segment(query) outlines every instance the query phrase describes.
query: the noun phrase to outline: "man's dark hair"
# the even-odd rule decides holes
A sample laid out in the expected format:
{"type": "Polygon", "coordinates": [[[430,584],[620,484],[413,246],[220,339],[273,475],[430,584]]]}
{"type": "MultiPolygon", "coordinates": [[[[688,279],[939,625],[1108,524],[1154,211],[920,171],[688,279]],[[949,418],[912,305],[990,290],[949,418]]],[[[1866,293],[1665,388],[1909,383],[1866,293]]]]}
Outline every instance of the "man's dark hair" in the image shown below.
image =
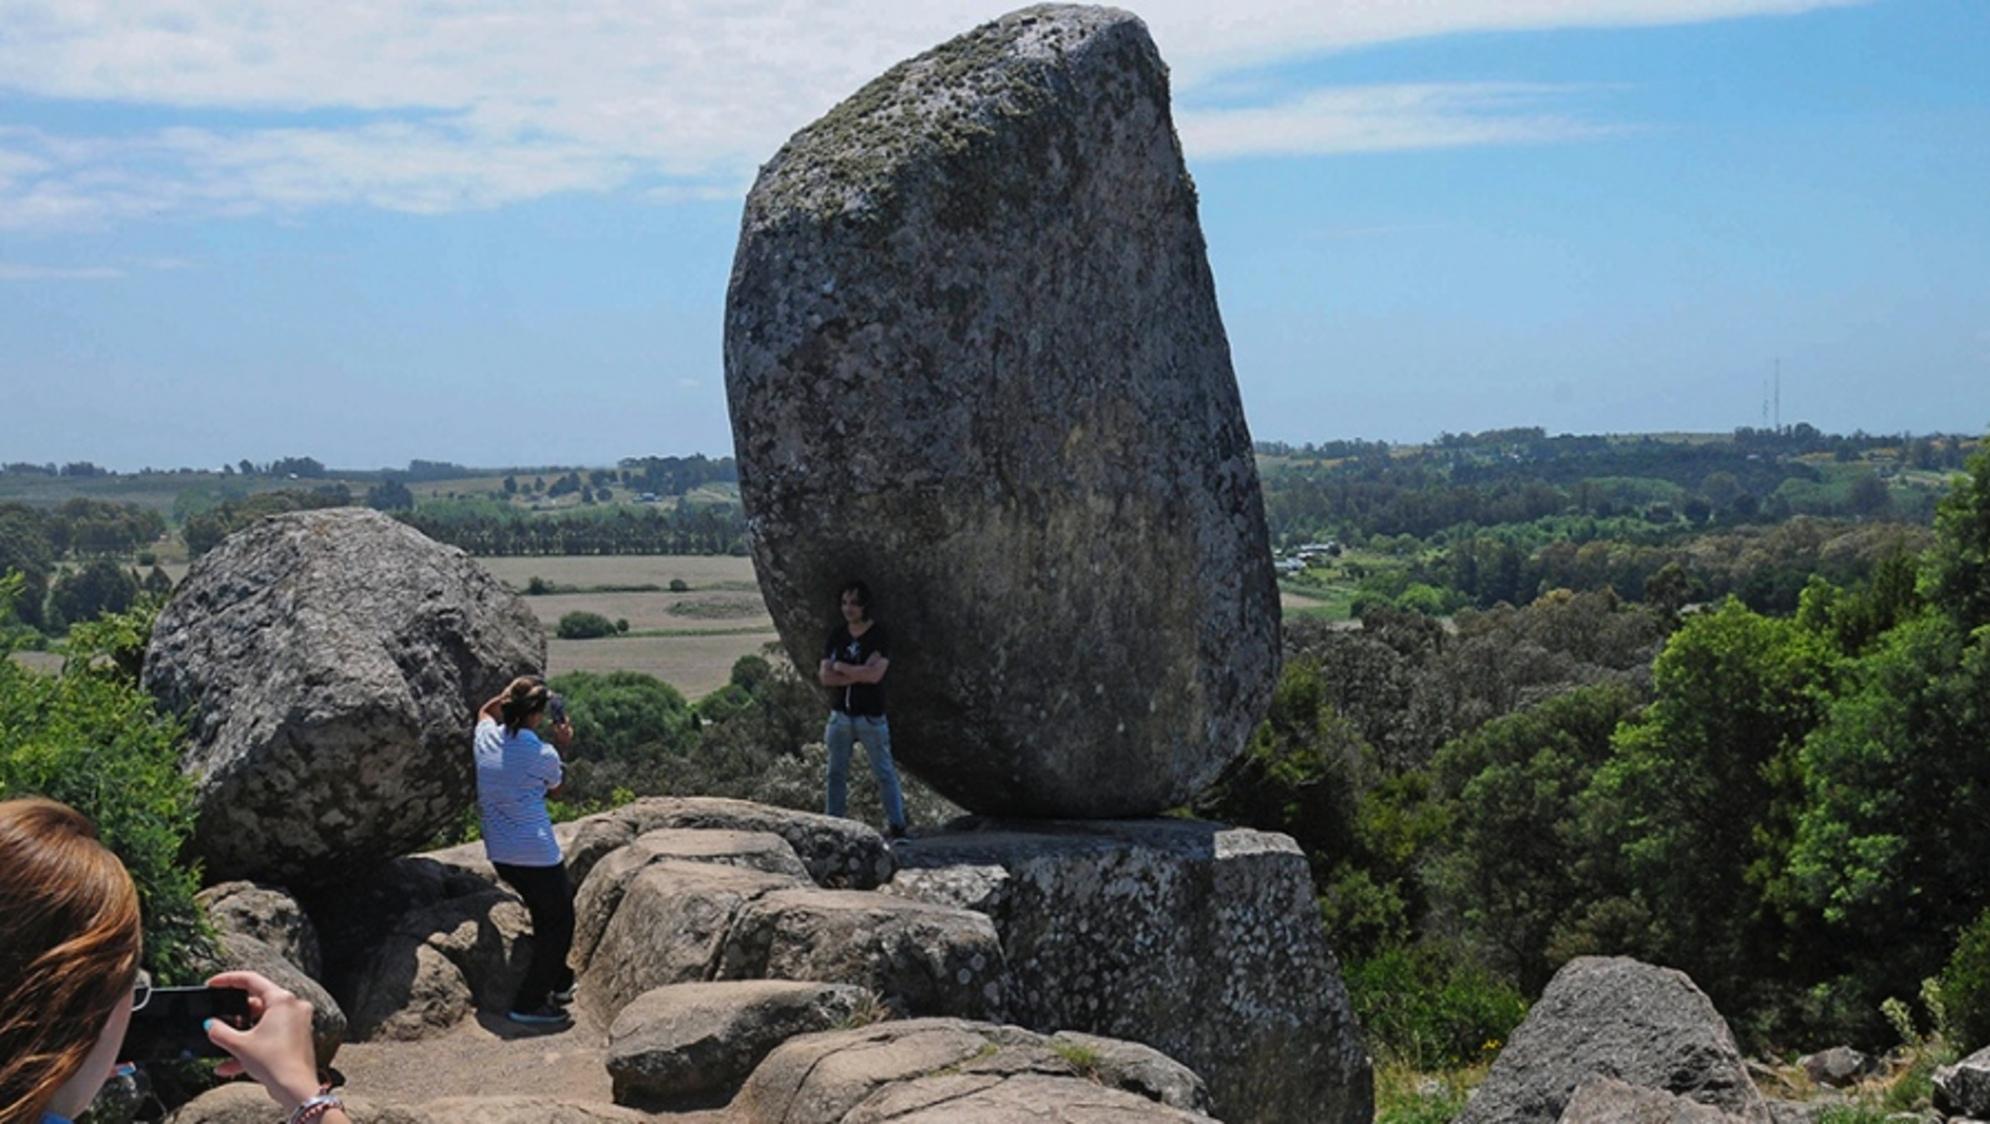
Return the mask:
{"type": "Polygon", "coordinates": [[[860,580],[851,580],[843,585],[839,590],[839,601],[844,594],[850,594],[854,593],[858,604],[864,608],[867,618],[872,604],[872,595],[866,583],[860,580]]]}

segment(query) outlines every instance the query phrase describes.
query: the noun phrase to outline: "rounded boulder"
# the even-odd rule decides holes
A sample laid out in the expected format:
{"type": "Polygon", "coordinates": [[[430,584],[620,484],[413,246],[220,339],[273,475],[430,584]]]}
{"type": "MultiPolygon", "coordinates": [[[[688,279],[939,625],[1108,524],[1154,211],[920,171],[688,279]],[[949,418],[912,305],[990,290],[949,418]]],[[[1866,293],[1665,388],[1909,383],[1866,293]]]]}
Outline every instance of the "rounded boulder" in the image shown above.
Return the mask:
{"type": "Polygon", "coordinates": [[[183,766],[195,779],[198,816],[193,844],[211,879],[254,878],[294,885],[336,880],[362,864],[416,851],[475,797],[471,750],[472,713],[514,675],[544,669],[545,635],[527,606],[460,550],[442,545],[374,511],[329,509],[272,516],[230,536],[197,563],[158,617],[147,652],[143,683],[166,709],[189,718],[183,766]]]}

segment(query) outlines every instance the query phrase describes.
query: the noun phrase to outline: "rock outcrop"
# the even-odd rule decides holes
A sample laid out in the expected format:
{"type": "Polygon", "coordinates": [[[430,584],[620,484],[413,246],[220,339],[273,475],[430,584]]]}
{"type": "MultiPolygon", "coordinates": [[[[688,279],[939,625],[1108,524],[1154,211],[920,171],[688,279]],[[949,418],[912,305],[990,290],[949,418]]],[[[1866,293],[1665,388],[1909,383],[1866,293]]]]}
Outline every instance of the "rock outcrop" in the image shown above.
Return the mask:
{"type": "Polygon", "coordinates": [[[235,880],[204,888],[196,898],[218,931],[238,934],[259,940],[310,977],[321,978],[324,968],[320,942],[315,926],[299,901],[282,887],[235,880]]]}
{"type": "Polygon", "coordinates": [[[529,916],[523,904],[508,890],[494,888],[447,899],[399,916],[352,978],[350,1017],[357,1038],[415,1039],[446,1031],[478,1009],[505,1010],[524,975],[531,953],[529,916]]]}
{"type": "Polygon", "coordinates": [[[984,913],[994,921],[1007,961],[1011,1020],[1043,1031],[1074,1030],[1145,1043],[1195,1070],[1209,1085],[1214,1115],[1233,1124],[1365,1124],[1372,1116],[1372,1078],[1337,965],[1320,930],[1312,882],[1304,856],[1287,836],[1182,819],[1120,822],[992,823],[921,838],[898,850],[902,869],[886,890],[984,913]]]}
{"type": "Polygon", "coordinates": [[[1110,8],[1042,6],[1007,15],[893,68],[793,137],[763,169],[747,200],[726,306],[726,383],[757,575],[786,647],[801,667],[815,667],[843,580],[867,579],[894,643],[888,688],[896,757],[950,799],[979,813],[1091,818],[1153,814],[1192,797],[1240,751],[1268,701],[1277,670],[1279,609],[1256,470],[1197,216],[1195,195],[1171,122],[1166,68],[1139,19],[1110,8]]]}
{"type": "Polygon", "coordinates": [[[665,986],[643,994],[623,1009],[611,1027],[607,1063],[617,1103],[646,1107],[724,1103],[768,1053],[791,1037],[843,1027],[869,1008],[874,998],[864,989],[847,985],[768,980],[745,980],[665,986]]]}
{"type": "Polygon", "coordinates": [[[544,668],[545,636],[528,608],[467,556],[373,511],[334,509],[274,516],[236,533],[197,562],[158,618],[144,664],[144,684],[168,710],[192,715],[183,765],[195,777],[198,818],[193,844],[211,877],[265,879],[292,886],[346,876],[355,865],[407,854],[462,812],[473,798],[470,715],[514,675],[544,668]]]}
{"type": "Polygon", "coordinates": [[[890,850],[879,832],[851,820],[732,799],[709,797],[659,797],[642,799],[564,827],[573,833],[561,839],[573,884],[582,886],[596,861],[647,833],[661,829],[712,830],[769,833],[785,839],[816,884],[829,888],[872,889],[891,878],[895,868],[890,850]]]}
{"type": "MultiPolygon", "coordinates": [[[[361,1094],[345,1097],[347,1114],[355,1124],[640,1124],[651,1119],[648,1114],[615,1106],[529,1096],[491,1096],[442,1098],[415,1106],[380,1104],[361,1094]]],[[[218,1087],[185,1104],[167,1118],[169,1124],[267,1124],[281,1113],[261,1087],[245,1082],[218,1087]]]]}
{"type": "MultiPolygon", "coordinates": [[[[665,859],[641,864],[628,878],[617,905],[584,958],[576,957],[583,1001],[604,1019],[612,1019],[640,994],[663,985],[717,980],[767,978],[856,984],[871,990],[887,1008],[900,1015],[998,1016],[1003,1008],[1004,965],[1001,947],[989,919],[977,913],[872,892],[826,890],[790,876],[728,865],[665,859]]],[[[588,886],[615,873],[621,862],[611,854],[590,877],[588,886]]]]}
{"type": "Polygon", "coordinates": [[[1980,1120],[1990,1119],[1990,1047],[1985,1047],[1954,1064],[1937,1069],[1933,1081],[1933,1100],[1936,1108],[1953,1115],[1980,1120]]]}
{"type": "Polygon", "coordinates": [[[1479,1086],[1456,1124],[1550,1124],[1560,1119],[1576,1089],[1593,1077],[1613,1078],[1634,1086],[1675,1094],[1737,1116],[1766,1121],[1767,1106],[1751,1081],[1729,1026],[1708,999],[1684,973],[1623,958],[1582,957],[1571,961],[1556,974],[1479,1086]]]}
{"type": "MultiPolygon", "coordinates": [[[[1185,1100],[1154,1100],[1152,1072],[1131,1079],[1115,1065],[1120,1054],[1061,1043],[1021,1029],[952,1019],[915,1019],[795,1038],[772,1053],[754,1072],[730,1107],[735,1124],[840,1124],[857,1121],[896,1124],[1009,1124],[1030,1119],[1078,1124],[1210,1124],[1193,1102],[1195,1075],[1181,1068],[1160,1084],[1186,1091],[1185,1100]]],[[[1139,1068],[1149,1071],[1159,1063],[1143,1054],[1139,1068]]]]}

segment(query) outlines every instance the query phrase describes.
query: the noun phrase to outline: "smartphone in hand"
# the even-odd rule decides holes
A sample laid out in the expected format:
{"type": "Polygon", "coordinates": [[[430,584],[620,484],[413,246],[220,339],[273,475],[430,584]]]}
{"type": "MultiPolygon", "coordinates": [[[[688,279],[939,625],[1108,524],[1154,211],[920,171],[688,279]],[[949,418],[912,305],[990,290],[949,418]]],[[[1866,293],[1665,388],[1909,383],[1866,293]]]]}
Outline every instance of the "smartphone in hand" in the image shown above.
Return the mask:
{"type": "Polygon", "coordinates": [[[562,696],[555,694],[550,696],[548,711],[553,726],[564,724],[568,721],[565,701],[562,696]]]}
{"type": "Polygon", "coordinates": [[[213,1018],[239,1030],[250,1027],[248,992],[238,988],[182,987],[153,987],[144,1006],[134,1011],[119,1058],[135,1062],[155,1062],[227,1057],[227,1052],[211,1043],[203,1024],[213,1018]]]}

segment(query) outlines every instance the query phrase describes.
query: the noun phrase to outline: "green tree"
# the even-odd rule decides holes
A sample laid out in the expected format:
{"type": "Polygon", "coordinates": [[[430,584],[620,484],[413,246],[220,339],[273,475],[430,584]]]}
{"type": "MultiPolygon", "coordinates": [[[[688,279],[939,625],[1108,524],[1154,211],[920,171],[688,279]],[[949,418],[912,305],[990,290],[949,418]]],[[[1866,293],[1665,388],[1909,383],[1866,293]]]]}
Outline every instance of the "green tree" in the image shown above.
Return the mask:
{"type": "Polygon", "coordinates": [[[1616,731],[1611,759],[1600,767],[1583,799],[1585,831],[1592,843],[1620,855],[1632,887],[1630,910],[1650,919],[1642,948],[1627,949],[1684,969],[1726,1010],[1750,1007],[1775,974],[1783,936],[1768,900],[1771,884],[1784,868],[1803,791],[1796,761],[1802,743],[1823,717],[1833,668],[1829,644],[1793,621],[1763,617],[1730,600],[1715,611],[1694,616],[1673,636],[1653,665],[1655,702],[1616,731]]]}
{"type": "Polygon", "coordinates": [[[415,496],[406,484],[397,479],[389,478],[371,487],[367,492],[365,501],[368,507],[382,511],[412,510],[416,505],[415,496]]]}
{"type": "Polygon", "coordinates": [[[139,593],[139,583],[122,565],[107,558],[96,558],[77,570],[65,574],[56,580],[50,598],[52,611],[66,624],[88,621],[103,613],[119,613],[131,608],[139,593]]]}
{"type": "Polygon", "coordinates": [[[579,803],[607,800],[618,787],[643,795],[664,793],[668,761],[692,754],[698,742],[697,718],[677,689],[652,676],[636,671],[593,672],[575,671],[554,678],[548,685],[565,699],[576,737],[568,757],[567,788],[562,798],[579,803]]]}
{"type": "Polygon", "coordinates": [[[1939,504],[1935,523],[1937,542],[1928,559],[1927,595],[1967,631],[1990,622],[1990,440],[1969,460],[1966,475],[1957,477],[1949,493],[1939,504]]]}
{"type": "Polygon", "coordinates": [[[601,614],[585,611],[575,611],[562,615],[556,627],[556,635],[562,639],[593,639],[614,635],[616,631],[614,623],[601,614]]]}
{"type": "Polygon", "coordinates": [[[197,958],[212,939],[193,897],[199,886],[198,870],[182,862],[181,850],[195,822],[191,780],[178,768],[181,726],[159,712],[134,679],[143,637],[149,635],[152,609],[145,607],[77,628],[65,650],[64,670],[56,676],[26,670],[0,654],[0,798],[40,794],[76,807],[95,823],[102,839],[131,872],[141,898],[146,964],[163,983],[191,983],[197,958]]]}
{"type": "Polygon", "coordinates": [[[1990,833],[1984,830],[1984,800],[1990,796],[1990,631],[1968,639],[1944,616],[1928,614],[1895,627],[1847,671],[1848,685],[1802,748],[1802,770],[1807,797],[1790,859],[1790,895],[1797,905],[1822,916],[1839,963],[1862,984],[1869,1006],[1890,995],[1913,994],[1918,981],[1937,970],[1956,935],[1990,900],[1980,876],[1990,865],[1990,833]]]}
{"type": "Polygon", "coordinates": [[[1636,695],[1620,684],[1580,688],[1490,723],[1441,749],[1434,763],[1437,797],[1446,804],[1449,827],[1430,875],[1437,910],[1459,918],[1464,938],[1492,967],[1511,976],[1527,994],[1538,993],[1560,964],[1549,952],[1553,937],[1603,895],[1578,828],[1578,802],[1597,769],[1610,757],[1615,729],[1637,709],[1636,695]]]}

